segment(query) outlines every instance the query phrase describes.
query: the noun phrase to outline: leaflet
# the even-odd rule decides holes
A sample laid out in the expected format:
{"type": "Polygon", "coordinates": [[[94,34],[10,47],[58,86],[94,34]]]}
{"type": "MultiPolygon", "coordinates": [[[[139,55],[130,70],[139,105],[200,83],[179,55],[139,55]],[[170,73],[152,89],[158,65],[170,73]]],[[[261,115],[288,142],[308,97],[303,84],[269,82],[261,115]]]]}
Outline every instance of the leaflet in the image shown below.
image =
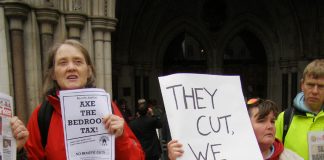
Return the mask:
{"type": "Polygon", "coordinates": [[[323,160],[324,158],[324,131],[311,131],[308,133],[309,155],[309,160],[323,160]]]}
{"type": "Polygon", "coordinates": [[[0,93],[0,159],[11,160],[16,160],[16,141],[12,133],[10,124],[10,120],[13,115],[13,101],[12,97],[3,93],[0,93]]]}
{"type": "Polygon", "coordinates": [[[109,160],[114,160],[115,154],[115,139],[114,135],[109,134],[105,128],[103,122],[103,117],[108,114],[112,114],[110,95],[102,89],[96,89],[92,88],[90,89],[83,89],[60,91],[61,109],[63,122],[65,142],[67,159],[74,160],[87,160],[94,159],[98,160],[102,159],[109,160]]]}

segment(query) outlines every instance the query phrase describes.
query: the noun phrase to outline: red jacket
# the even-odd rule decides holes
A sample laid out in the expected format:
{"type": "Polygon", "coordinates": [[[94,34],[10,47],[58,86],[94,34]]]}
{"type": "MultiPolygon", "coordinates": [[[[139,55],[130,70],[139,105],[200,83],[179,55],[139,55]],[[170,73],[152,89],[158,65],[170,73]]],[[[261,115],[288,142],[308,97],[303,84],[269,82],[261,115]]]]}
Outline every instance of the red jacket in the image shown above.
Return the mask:
{"type": "MultiPolygon", "coordinates": [[[[41,159],[54,160],[62,160],[66,159],[66,154],[64,142],[64,134],[61,113],[60,103],[59,99],[53,96],[47,96],[50,103],[54,108],[49,129],[48,134],[47,144],[44,151],[41,142],[41,138],[39,129],[38,124],[38,112],[41,105],[37,106],[37,107],[32,114],[28,123],[27,127],[30,133],[29,139],[27,141],[25,145],[25,149],[27,150],[28,158],[30,160],[37,160],[41,159]]],[[[116,138],[115,144],[115,154],[116,160],[144,160],[144,153],[139,142],[126,123],[125,123],[123,136],[116,138]]],[[[115,115],[122,116],[115,103],[112,102],[112,107],[115,115]]]]}

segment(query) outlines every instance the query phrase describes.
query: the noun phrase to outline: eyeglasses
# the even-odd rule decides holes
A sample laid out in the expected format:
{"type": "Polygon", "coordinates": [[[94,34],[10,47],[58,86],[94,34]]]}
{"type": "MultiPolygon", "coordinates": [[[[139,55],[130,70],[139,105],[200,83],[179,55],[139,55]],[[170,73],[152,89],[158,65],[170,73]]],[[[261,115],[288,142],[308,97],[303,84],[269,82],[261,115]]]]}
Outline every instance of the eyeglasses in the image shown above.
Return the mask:
{"type": "Polygon", "coordinates": [[[250,107],[258,105],[264,101],[263,99],[259,98],[252,98],[247,101],[247,106],[250,107]]]}
{"type": "Polygon", "coordinates": [[[323,91],[324,89],[324,85],[322,84],[309,83],[305,83],[305,88],[306,88],[310,90],[313,90],[317,85],[317,89],[320,91],[323,91]]]}

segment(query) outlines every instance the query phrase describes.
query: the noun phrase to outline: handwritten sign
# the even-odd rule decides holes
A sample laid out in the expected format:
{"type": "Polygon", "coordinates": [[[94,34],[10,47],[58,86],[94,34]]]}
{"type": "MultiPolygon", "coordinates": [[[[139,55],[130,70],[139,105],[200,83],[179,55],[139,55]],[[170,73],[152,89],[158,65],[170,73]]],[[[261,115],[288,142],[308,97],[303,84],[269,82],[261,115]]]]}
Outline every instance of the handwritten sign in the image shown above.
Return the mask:
{"type": "Polygon", "coordinates": [[[159,77],[160,86],[171,132],[172,139],[178,139],[183,145],[185,153],[180,159],[201,160],[240,160],[242,159],[257,160],[263,159],[261,154],[250,122],[241,88],[240,78],[237,76],[224,76],[195,74],[176,74],[168,76],[159,77]]]}

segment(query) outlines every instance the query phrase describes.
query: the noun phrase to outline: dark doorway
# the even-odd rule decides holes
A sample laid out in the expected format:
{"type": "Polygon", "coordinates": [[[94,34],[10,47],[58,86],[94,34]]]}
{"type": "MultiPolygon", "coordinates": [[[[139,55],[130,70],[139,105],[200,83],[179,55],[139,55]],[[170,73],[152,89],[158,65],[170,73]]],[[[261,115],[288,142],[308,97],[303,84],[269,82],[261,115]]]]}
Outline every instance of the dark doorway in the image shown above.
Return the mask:
{"type": "Polygon", "coordinates": [[[246,98],[257,97],[266,98],[267,94],[267,59],[264,47],[262,43],[251,31],[243,30],[236,35],[227,45],[225,50],[223,68],[224,74],[235,75],[240,75],[242,86],[243,93],[246,98]]]}
{"type": "Polygon", "coordinates": [[[166,75],[176,73],[206,73],[207,69],[207,60],[206,62],[207,53],[206,49],[204,49],[200,42],[188,33],[182,32],[172,40],[168,46],[164,55],[163,66],[163,74],[166,75]]]}

